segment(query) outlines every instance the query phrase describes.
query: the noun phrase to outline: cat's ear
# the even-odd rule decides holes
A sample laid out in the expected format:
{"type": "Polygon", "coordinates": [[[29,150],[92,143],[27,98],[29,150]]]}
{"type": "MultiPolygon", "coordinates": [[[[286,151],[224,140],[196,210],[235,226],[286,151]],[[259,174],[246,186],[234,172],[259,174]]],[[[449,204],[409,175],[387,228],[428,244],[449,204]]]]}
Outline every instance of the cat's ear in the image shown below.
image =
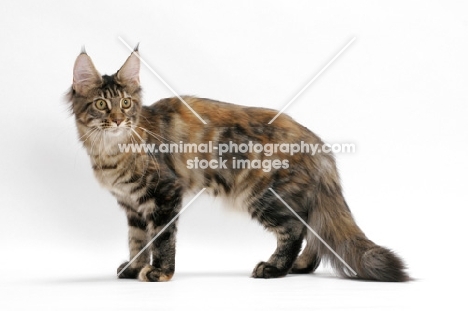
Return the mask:
{"type": "Polygon", "coordinates": [[[77,58],[75,62],[73,73],[73,88],[78,94],[86,95],[89,90],[98,86],[102,83],[102,78],[98,71],[95,68],[90,57],[86,54],[87,53],[83,51],[77,58]]]}
{"type": "Polygon", "coordinates": [[[132,54],[128,58],[124,64],[117,73],[117,78],[118,82],[126,87],[131,91],[138,89],[140,85],[139,75],[140,69],[140,62],[137,47],[132,54]]]}

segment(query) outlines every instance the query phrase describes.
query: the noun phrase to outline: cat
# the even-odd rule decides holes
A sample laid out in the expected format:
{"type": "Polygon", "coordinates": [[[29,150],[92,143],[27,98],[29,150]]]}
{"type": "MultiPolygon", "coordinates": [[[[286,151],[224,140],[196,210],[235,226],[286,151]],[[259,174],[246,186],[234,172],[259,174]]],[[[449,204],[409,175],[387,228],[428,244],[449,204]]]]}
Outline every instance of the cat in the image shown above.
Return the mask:
{"type": "Polygon", "coordinates": [[[137,47],[114,75],[101,75],[96,69],[91,59],[84,50],[76,59],[73,71],[73,83],[67,96],[75,119],[80,140],[89,155],[95,176],[101,185],[110,191],[126,214],[128,223],[130,261],[124,262],[117,270],[118,278],[134,278],[143,281],[170,281],[175,271],[177,216],[181,209],[184,195],[198,192],[202,189],[214,196],[225,198],[245,211],[277,237],[277,248],[268,260],[257,263],[251,275],[255,278],[275,278],[285,276],[289,273],[313,273],[324,259],[329,262],[342,277],[381,281],[409,281],[405,264],[395,253],[370,241],[356,224],[344,198],[334,157],[331,153],[281,152],[242,152],[232,146],[253,144],[262,146],[298,142],[320,146],[325,145],[320,138],[285,114],[280,114],[274,122],[270,122],[277,114],[276,110],[248,107],[189,96],[162,99],[150,106],[143,106],[139,77],[140,59],[137,47]],[[169,144],[182,146],[179,152],[148,151],[144,149],[128,152],[121,150],[127,144],[142,144],[161,148],[169,144]],[[210,150],[181,152],[185,143],[210,145],[210,150]],[[221,146],[234,148],[220,155],[221,146]],[[159,234],[149,247],[144,246],[159,234]],[[194,165],[205,163],[203,169],[194,165]],[[307,242],[301,253],[303,239],[307,242]],[[285,203],[296,212],[290,211],[285,203]],[[241,159],[242,165],[236,166],[241,159]]]}

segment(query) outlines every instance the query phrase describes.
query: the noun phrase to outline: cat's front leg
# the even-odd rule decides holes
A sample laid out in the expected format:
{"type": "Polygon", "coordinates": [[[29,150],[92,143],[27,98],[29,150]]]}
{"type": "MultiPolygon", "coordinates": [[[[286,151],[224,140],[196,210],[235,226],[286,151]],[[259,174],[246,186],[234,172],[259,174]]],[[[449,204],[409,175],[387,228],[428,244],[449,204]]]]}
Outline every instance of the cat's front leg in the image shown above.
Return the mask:
{"type": "Polygon", "coordinates": [[[128,266],[129,261],[124,262],[118,267],[117,272],[119,278],[137,278],[139,273],[144,266],[150,262],[149,255],[149,250],[146,250],[137,257],[139,253],[147,243],[147,235],[146,230],[147,224],[143,216],[136,213],[132,211],[127,210],[128,234],[128,240],[130,255],[130,260],[137,258],[128,266]]]}
{"type": "Polygon", "coordinates": [[[152,255],[152,263],[145,266],[140,272],[138,277],[140,281],[153,282],[160,282],[169,281],[173,276],[175,269],[176,235],[176,228],[177,222],[176,220],[166,228],[166,225],[177,215],[175,211],[168,213],[155,212],[151,216],[149,221],[148,219],[148,239],[158,236],[153,242],[150,248],[152,255]]]}
{"type": "Polygon", "coordinates": [[[182,197],[181,198],[182,190],[176,183],[165,183],[160,182],[158,189],[154,192],[155,196],[154,199],[155,205],[151,212],[146,214],[148,241],[153,240],[151,245],[152,263],[145,266],[140,272],[138,277],[140,281],[154,282],[169,281],[173,276],[175,269],[176,238],[177,224],[177,215],[181,209],[182,197]]]}

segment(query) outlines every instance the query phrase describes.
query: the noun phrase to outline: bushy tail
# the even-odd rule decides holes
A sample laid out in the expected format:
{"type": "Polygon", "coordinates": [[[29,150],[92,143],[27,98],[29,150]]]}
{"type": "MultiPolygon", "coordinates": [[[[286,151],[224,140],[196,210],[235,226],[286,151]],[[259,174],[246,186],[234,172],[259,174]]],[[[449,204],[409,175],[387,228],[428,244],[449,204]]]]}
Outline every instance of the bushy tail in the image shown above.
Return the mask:
{"type": "Polygon", "coordinates": [[[338,186],[337,191],[331,191],[330,188],[322,188],[317,195],[315,207],[309,218],[309,224],[318,234],[346,263],[346,265],[314,235],[308,234],[307,238],[308,242],[304,254],[314,254],[319,259],[325,259],[329,261],[338,273],[346,277],[380,281],[397,282],[408,281],[409,277],[404,270],[405,266],[402,260],[392,251],[376,244],[369,240],[360,229],[355,222],[338,186]]]}

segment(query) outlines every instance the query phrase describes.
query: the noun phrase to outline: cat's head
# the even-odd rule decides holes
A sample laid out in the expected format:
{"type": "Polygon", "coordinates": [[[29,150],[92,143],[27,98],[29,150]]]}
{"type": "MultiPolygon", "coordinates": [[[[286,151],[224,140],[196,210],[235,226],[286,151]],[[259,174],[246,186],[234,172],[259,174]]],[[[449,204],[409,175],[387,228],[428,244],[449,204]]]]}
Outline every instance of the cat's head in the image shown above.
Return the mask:
{"type": "Polygon", "coordinates": [[[80,136],[84,135],[88,132],[93,131],[100,133],[107,136],[121,136],[130,132],[132,128],[136,125],[141,107],[141,90],[139,80],[139,76],[140,62],[137,49],[128,57],[128,58],[122,67],[113,75],[102,75],[96,70],[90,57],[83,51],[76,59],[73,71],[73,83],[69,93],[69,97],[71,104],[71,110],[75,117],[80,136]]]}

